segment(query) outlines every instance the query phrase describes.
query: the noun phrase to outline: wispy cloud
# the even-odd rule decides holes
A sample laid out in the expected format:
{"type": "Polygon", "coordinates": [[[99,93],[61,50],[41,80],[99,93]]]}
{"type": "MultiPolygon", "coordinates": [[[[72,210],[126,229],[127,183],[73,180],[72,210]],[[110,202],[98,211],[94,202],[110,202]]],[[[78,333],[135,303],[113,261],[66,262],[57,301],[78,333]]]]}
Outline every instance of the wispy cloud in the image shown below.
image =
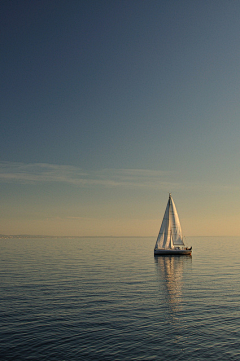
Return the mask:
{"type": "MultiPolygon", "coordinates": [[[[106,169],[95,171],[85,171],[80,168],[72,166],[41,163],[33,163],[29,164],[13,162],[0,162],[0,182],[14,182],[27,184],[31,183],[56,182],[66,183],[78,186],[87,186],[98,185],[108,187],[137,187],[165,187],[169,188],[169,180],[170,172],[166,172],[153,170],[137,169],[106,169]]],[[[176,183],[171,183],[172,187],[176,188],[179,185],[176,183]]]]}
{"type": "Polygon", "coordinates": [[[164,171],[141,169],[106,169],[91,171],[85,171],[81,168],[67,165],[61,165],[42,163],[31,163],[27,164],[18,162],[0,162],[0,182],[11,183],[31,184],[48,183],[63,183],[80,187],[100,186],[105,187],[125,187],[130,188],[143,187],[148,188],[161,189],[167,192],[176,190],[201,191],[209,191],[213,192],[240,191],[239,186],[211,183],[197,180],[190,182],[186,181],[180,181],[177,173],[164,171]]]}

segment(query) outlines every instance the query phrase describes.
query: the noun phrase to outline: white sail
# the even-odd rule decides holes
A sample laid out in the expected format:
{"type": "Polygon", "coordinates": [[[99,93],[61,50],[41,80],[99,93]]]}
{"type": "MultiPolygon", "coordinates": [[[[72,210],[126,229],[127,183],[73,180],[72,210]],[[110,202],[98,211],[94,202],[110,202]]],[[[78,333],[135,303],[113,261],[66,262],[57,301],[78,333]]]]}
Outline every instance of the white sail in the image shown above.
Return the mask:
{"type": "Polygon", "coordinates": [[[171,240],[170,227],[169,216],[170,198],[169,198],[164,215],[160,229],[157,239],[155,247],[155,249],[168,248],[172,248],[171,245],[171,240]]]}
{"type": "Polygon", "coordinates": [[[172,198],[170,194],[170,200],[171,198],[170,204],[169,215],[171,227],[172,240],[174,245],[177,245],[184,246],[183,237],[180,223],[176,207],[172,198]]]}
{"type": "Polygon", "coordinates": [[[176,207],[171,196],[171,194],[169,194],[169,198],[160,229],[157,239],[155,247],[155,249],[170,249],[174,248],[175,245],[180,246],[184,246],[183,238],[182,233],[181,227],[179,219],[177,212],[176,207]]]}

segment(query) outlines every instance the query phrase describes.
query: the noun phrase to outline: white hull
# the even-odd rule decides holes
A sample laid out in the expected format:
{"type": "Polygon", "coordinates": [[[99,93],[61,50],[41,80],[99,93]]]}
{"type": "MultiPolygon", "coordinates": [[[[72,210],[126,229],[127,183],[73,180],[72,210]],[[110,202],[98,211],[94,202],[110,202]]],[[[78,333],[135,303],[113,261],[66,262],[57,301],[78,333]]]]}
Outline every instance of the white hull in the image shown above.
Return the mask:
{"type": "Polygon", "coordinates": [[[154,249],[154,255],[160,256],[169,255],[190,255],[192,254],[192,250],[190,249],[154,249]]]}

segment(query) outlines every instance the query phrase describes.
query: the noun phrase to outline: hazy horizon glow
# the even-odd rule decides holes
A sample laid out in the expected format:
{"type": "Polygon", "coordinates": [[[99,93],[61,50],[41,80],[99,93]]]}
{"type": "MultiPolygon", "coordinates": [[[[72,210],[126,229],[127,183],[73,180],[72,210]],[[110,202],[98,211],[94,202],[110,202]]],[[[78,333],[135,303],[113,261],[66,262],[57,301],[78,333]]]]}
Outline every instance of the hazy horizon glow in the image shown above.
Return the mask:
{"type": "Polygon", "coordinates": [[[0,176],[1,189],[0,234],[38,234],[76,236],[157,236],[169,193],[171,191],[180,217],[184,235],[240,236],[240,169],[239,164],[240,142],[240,73],[239,24],[240,2],[169,1],[155,2],[118,0],[114,1],[40,1],[3,2],[0,22],[2,51],[1,114],[2,122],[0,176]]]}

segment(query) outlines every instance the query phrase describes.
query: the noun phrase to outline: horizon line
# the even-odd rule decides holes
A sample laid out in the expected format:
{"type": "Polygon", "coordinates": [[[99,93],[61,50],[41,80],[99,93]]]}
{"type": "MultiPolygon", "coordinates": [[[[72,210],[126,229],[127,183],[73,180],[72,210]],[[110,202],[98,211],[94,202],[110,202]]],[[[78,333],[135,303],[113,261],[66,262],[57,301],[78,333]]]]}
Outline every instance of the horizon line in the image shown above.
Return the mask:
{"type": "MultiPolygon", "coordinates": [[[[126,236],[111,235],[107,235],[103,236],[99,235],[95,235],[77,236],[70,236],[66,235],[62,236],[54,235],[41,235],[21,234],[15,234],[17,235],[9,234],[0,234],[0,239],[7,238],[156,238],[156,236],[151,235],[141,236],[137,235],[133,236],[124,235],[126,236]]],[[[204,237],[240,237],[239,235],[237,236],[229,236],[224,235],[220,236],[216,235],[215,236],[211,235],[197,235],[199,236],[193,235],[189,235],[191,236],[184,236],[184,238],[199,237],[203,238],[204,237]]]]}

